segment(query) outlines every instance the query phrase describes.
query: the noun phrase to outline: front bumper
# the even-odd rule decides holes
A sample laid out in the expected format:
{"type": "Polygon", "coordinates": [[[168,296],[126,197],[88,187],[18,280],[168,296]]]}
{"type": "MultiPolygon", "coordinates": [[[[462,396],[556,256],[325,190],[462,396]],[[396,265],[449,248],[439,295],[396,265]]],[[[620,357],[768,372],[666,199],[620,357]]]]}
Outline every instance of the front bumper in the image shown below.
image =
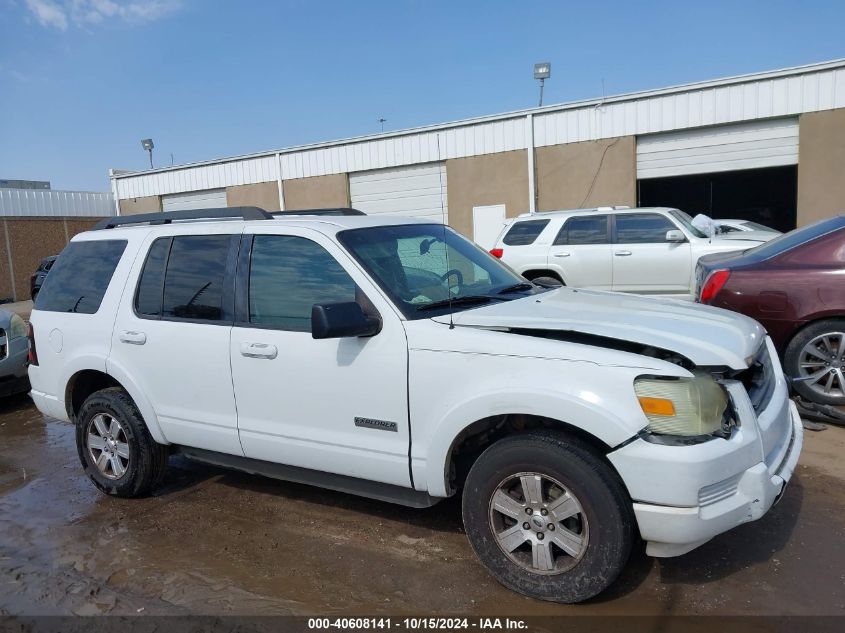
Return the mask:
{"type": "Polygon", "coordinates": [[[796,466],[803,443],[803,429],[797,409],[788,397],[787,386],[769,341],[774,366],[775,386],[768,404],[757,415],[742,384],[733,380],[725,384],[734,404],[740,423],[729,439],[716,439],[694,446],[665,446],[638,439],[609,454],[608,458],[617,470],[628,488],[642,538],[647,541],[647,552],[654,556],[665,557],[683,554],[699,546],[719,534],[763,516],[780,497],[796,466]]]}
{"type": "Polygon", "coordinates": [[[647,553],[652,556],[665,557],[681,555],[701,545],[716,536],[737,526],[760,518],[779,500],[796,467],[803,443],[803,428],[795,405],[790,401],[789,408],[792,428],[787,449],[783,461],[773,475],[765,462],[760,462],[736,476],[724,480],[726,489],[735,487],[735,492],[722,499],[704,506],[686,507],[663,506],[644,503],[634,503],[633,507],[642,537],[647,543],[647,553]]]}

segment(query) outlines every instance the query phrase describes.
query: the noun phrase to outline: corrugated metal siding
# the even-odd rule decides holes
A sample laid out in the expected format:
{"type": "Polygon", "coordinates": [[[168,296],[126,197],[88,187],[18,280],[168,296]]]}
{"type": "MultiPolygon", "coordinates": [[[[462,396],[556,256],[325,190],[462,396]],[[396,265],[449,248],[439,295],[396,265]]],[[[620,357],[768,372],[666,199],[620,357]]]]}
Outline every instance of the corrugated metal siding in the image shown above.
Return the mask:
{"type": "Polygon", "coordinates": [[[351,174],[349,180],[351,205],[369,214],[385,214],[426,218],[437,222],[448,221],[447,192],[447,180],[445,164],[435,163],[408,167],[376,170],[351,174]]]}
{"type": "Polygon", "coordinates": [[[281,161],[281,178],[286,179],[371,170],[522,149],[529,145],[528,115],[533,114],[535,147],[631,135],[640,135],[765,118],[791,116],[806,112],[845,107],[845,62],[836,63],[728,79],[571,104],[567,104],[401,132],[282,150],[278,162],[276,152],[133,175],[116,174],[118,196],[122,199],[276,180],[279,176],[277,163],[281,161]]]}
{"type": "Polygon", "coordinates": [[[46,190],[0,189],[0,216],[15,217],[31,216],[74,217],[100,217],[114,215],[115,210],[113,197],[111,193],[46,190]]]}
{"type": "Polygon", "coordinates": [[[637,138],[637,177],[641,179],[757,168],[797,164],[799,128],[797,118],[757,121],[689,130],[683,130],[637,138]]]}

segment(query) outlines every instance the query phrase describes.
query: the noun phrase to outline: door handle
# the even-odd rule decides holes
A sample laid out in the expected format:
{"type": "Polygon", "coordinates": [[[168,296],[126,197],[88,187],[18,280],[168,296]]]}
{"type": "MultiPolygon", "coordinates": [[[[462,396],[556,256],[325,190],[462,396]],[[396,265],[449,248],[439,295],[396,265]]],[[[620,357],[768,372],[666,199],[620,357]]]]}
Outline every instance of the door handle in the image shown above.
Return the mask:
{"type": "Polygon", "coordinates": [[[553,254],[554,257],[558,257],[560,258],[567,257],[571,256],[569,252],[561,252],[553,254]]]}
{"type": "Polygon", "coordinates": [[[617,251],[616,253],[615,251],[615,256],[622,257],[629,256],[633,255],[631,251],[617,251]]]}
{"type": "Polygon", "coordinates": [[[125,343],[137,345],[141,345],[145,344],[146,340],[146,335],[144,332],[136,331],[121,331],[119,335],[120,341],[125,343]]]}
{"type": "Polygon", "coordinates": [[[249,358],[268,359],[272,359],[276,358],[278,351],[276,345],[261,343],[242,343],[240,346],[240,354],[249,358]]]}

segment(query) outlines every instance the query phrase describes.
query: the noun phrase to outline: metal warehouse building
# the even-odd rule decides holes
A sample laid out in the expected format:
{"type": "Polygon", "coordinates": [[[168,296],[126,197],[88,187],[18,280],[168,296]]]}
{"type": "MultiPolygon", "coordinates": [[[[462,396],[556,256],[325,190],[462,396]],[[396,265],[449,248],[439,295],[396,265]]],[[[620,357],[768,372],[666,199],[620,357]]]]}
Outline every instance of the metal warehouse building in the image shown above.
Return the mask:
{"type": "Polygon", "coordinates": [[[111,181],[119,215],[214,206],[256,205],[274,211],[351,205],[366,212],[422,216],[440,221],[442,204],[451,225],[485,246],[498,231],[504,218],[527,212],[604,205],[667,205],[718,217],[747,218],[784,230],[845,211],[845,59],[805,66],[527,110],[436,125],[141,172],[111,171],[111,181]]]}

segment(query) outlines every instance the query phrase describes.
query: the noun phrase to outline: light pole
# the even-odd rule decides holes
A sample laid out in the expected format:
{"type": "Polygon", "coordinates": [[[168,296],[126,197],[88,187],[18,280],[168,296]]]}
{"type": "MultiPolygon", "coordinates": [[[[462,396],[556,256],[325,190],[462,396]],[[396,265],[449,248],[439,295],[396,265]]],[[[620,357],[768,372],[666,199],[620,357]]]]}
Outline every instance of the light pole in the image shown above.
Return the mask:
{"type": "Polygon", "coordinates": [[[153,139],[142,139],[141,143],[144,150],[148,151],[149,154],[150,166],[152,170],[154,168],[153,164],[152,151],[154,147],[153,139]]]}
{"type": "Polygon", "coordinates": [[[544,80],[550,77],[551,65],[548,61],[543,63],[536,63],[534,66],[534,78],[540,81],[539,106],[540,108],[543,103],[544,80]]]}
{"type": "Polygon", "coordinates": [[[384,130],[384,124],[387,120],[386,118],[382,117],[378,119],[378,121],[381,126],[381,132],[385,131],[384,130]]]}

